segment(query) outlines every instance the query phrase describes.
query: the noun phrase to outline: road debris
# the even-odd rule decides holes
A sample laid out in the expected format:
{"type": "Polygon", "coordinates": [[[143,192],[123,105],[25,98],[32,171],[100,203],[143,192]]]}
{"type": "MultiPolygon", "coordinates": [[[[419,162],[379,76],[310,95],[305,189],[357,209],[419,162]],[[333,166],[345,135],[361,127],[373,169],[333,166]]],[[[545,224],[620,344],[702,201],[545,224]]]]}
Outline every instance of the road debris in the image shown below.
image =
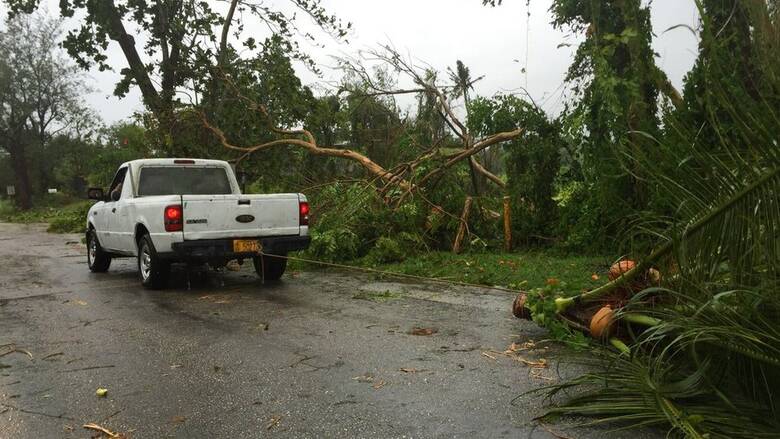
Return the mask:
{"type": "Polygon", "coordinates": [[[386,385],[386,383],[384,380],[380,380],[380,381],[376,383],[372,386],[375,390],[379,390],[380,389],[386,385]]]}
{"type": "Polygon", "coordinates": [[[552,430],[544,423],[539,423],[540,427],[542,428],[551,435],[557,439],[573,439],[569,437],[559,434],[552,430]]]}
{"type": "Polygon", "coordinates": [[[496,357],[492,355],[487,352],[482,352],[481,355],[495,361],[498,359],[496,357]]]}
{"type": "Polygon", "coordinates": [[[537,361],[532,361],[520,358],[518,358],[518,361],[533,368],[546,368],[548,367],[548,363],[545,359],[541,359],[537,361]]]}
{"type": "Polygon", "coordinates": [[[42,357],[42,360],[46,360],[59,356],[64,355],[64,352],[56,352],[42,357]]]}
{"type": "Polygon", "coordinates": [[[279,425],[283,417],[280,415],[272,415],[266,426],[266,430],[271,430],[279,425]]]}
{"type": "Polygon", "coordinates": [[[184,416],[174,416],[171,420],[172,423],[176,424],[180,424],[185,422],[187,418],[184,416]]]}
{"type": "Polygon", "coordinates": [[[0,357],[8,355],[15,352],[25,354],[32,360],[34,356],[27,350],[18,347],[13,343],[9,343],[11,344],[0,345],[0,348],[6,348],[6,352],[0,352],[0,357]]]}
{"type": "Polygon", "coordinates": [[[422,336],[429,336],[437,333],[439,329],[433,328],[414,327],[410,330],[409,335],[422,336]]]}
{"type": "Polygon", "coordinates": [[[114,432],[106,428],[94,423],[90,423],[82,425],[83,428],[97,431],[109,438],[114,439],[125,439],[128,437],[121,433],[114,432]]]}
{"type": "Polygon", "coordinates": [[[406,373],[414,374],[415,373],[424,372],[427,370],[426,369],[406,368],[400,368],[399,371],[406,373]]]}
{"type": "Polygon", "coordinates": [[[104,388],[98,388],[95,393],[96,393],[96,396],[101,397],[106,397],[108,392],[108,389],[104,388]]]}
{"type": "Polygon", "coordinates": [[[373,382],[374,378],[373,376],[369,374],[364,374],[366,375],[356,376],[351,379],[362,383],[369,383],[373,382]]]}

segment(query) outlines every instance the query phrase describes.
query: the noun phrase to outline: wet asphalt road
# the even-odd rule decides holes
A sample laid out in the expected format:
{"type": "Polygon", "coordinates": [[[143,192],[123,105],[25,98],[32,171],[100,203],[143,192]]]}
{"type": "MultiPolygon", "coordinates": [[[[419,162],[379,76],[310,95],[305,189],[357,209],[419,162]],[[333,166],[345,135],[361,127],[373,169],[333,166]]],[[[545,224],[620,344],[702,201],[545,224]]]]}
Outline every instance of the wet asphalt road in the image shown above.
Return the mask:
{"type": "MultiPolygon", "coordinates": [[[[350,273],[316,272],[289,273],[278,283],[261,285],[248,263],[238,272],[193,279],[189,291],[183,271],[175,273],[168,290],[148,291],[139,286],[134,259],[115,260],[107,274],[89,274],[79,236],[45,234],[45,225],[0,225],[0,345],[12,344],[31,353],[15,352],[0,357],[0,438],[87,438],[92,434],[80,426],[90,421],[137,438],[372,437],[556,437],[532,420],[542,412],[540,398],[526,397],[510,402],[521,393],[559,379],[553,358],[566,352],[541,349],[521,352],[524,359],[535,361],[546,358],[553,367],[539,370],[491,351],[504,351],[510,344],[542,339],[545,334],[533,324],[515,319],[508,312],[512,296],[505,292],[392,282],[350,273]],[[409,334],[414,327],[435,328],[437,332],[429,337],[409,334]],[[107,398],[98,398],[94,393],[98,387],[108,388],[107,398]],[[386,301],[367,300],[389,291],[386,301]]],[[[572,438],[605,437],[605,432],[555,424],[551,429],[572,438]]],[[[0,355],[11,348],[0,346],[0,355]]]]}

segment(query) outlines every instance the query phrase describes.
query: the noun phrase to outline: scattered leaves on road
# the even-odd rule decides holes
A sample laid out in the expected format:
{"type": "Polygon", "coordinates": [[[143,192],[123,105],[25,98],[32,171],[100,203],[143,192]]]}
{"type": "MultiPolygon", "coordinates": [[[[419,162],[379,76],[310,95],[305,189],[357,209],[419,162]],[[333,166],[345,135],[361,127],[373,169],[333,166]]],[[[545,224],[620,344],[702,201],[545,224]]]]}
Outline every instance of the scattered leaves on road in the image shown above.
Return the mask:
{"type": "Polygon", "coordinates": [[[497,362],[498,356],[503,356],[518,362],[530,368],[529,374],[534,378],[541,379],[549,381],[553,381],[554,379],[543,375],[543,371],[549,367],[549,363],[546,359],[542,358],[534,360],[529,360],[521,356],[521,352],[526,351],[535,350],[537,345],[532,341],[528,341],[521,343],[513,342],[502,352],[491,350],[481,352],[481,355],[497,362]]]}

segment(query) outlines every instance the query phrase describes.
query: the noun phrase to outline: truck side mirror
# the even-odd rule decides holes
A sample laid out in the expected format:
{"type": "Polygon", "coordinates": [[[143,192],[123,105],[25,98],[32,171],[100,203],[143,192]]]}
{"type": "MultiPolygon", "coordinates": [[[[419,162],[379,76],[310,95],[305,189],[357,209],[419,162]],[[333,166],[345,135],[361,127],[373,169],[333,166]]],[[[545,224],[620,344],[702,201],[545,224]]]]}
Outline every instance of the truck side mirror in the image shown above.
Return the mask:
{"type": "Polygon", "coordinates": [[[87,194],[88,199],[91,199],[99,201],[104,201],[105,198],[104,193],[102,188],[89,188],[87,194]]]}

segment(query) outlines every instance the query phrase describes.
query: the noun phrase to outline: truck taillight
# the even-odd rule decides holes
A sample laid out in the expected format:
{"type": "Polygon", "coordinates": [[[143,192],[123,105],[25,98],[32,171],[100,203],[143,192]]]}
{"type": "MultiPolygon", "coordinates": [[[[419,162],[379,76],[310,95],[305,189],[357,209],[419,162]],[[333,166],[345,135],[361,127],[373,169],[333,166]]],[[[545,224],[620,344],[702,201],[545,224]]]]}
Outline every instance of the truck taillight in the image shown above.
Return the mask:
{"type": "Polygon", "coordinates": [[[164,219],[165,231],[170,232],[183,231],[183,214],[181,205],[171,205],[164,208],[164,219]]]}
{"type": "Polygon", "coordinates": [[[309,223],[309,214],[310,210],[309,205],[307,202],[300,202],[299,205],[299,223],[301,226],[310,224],[309,223]]]}

